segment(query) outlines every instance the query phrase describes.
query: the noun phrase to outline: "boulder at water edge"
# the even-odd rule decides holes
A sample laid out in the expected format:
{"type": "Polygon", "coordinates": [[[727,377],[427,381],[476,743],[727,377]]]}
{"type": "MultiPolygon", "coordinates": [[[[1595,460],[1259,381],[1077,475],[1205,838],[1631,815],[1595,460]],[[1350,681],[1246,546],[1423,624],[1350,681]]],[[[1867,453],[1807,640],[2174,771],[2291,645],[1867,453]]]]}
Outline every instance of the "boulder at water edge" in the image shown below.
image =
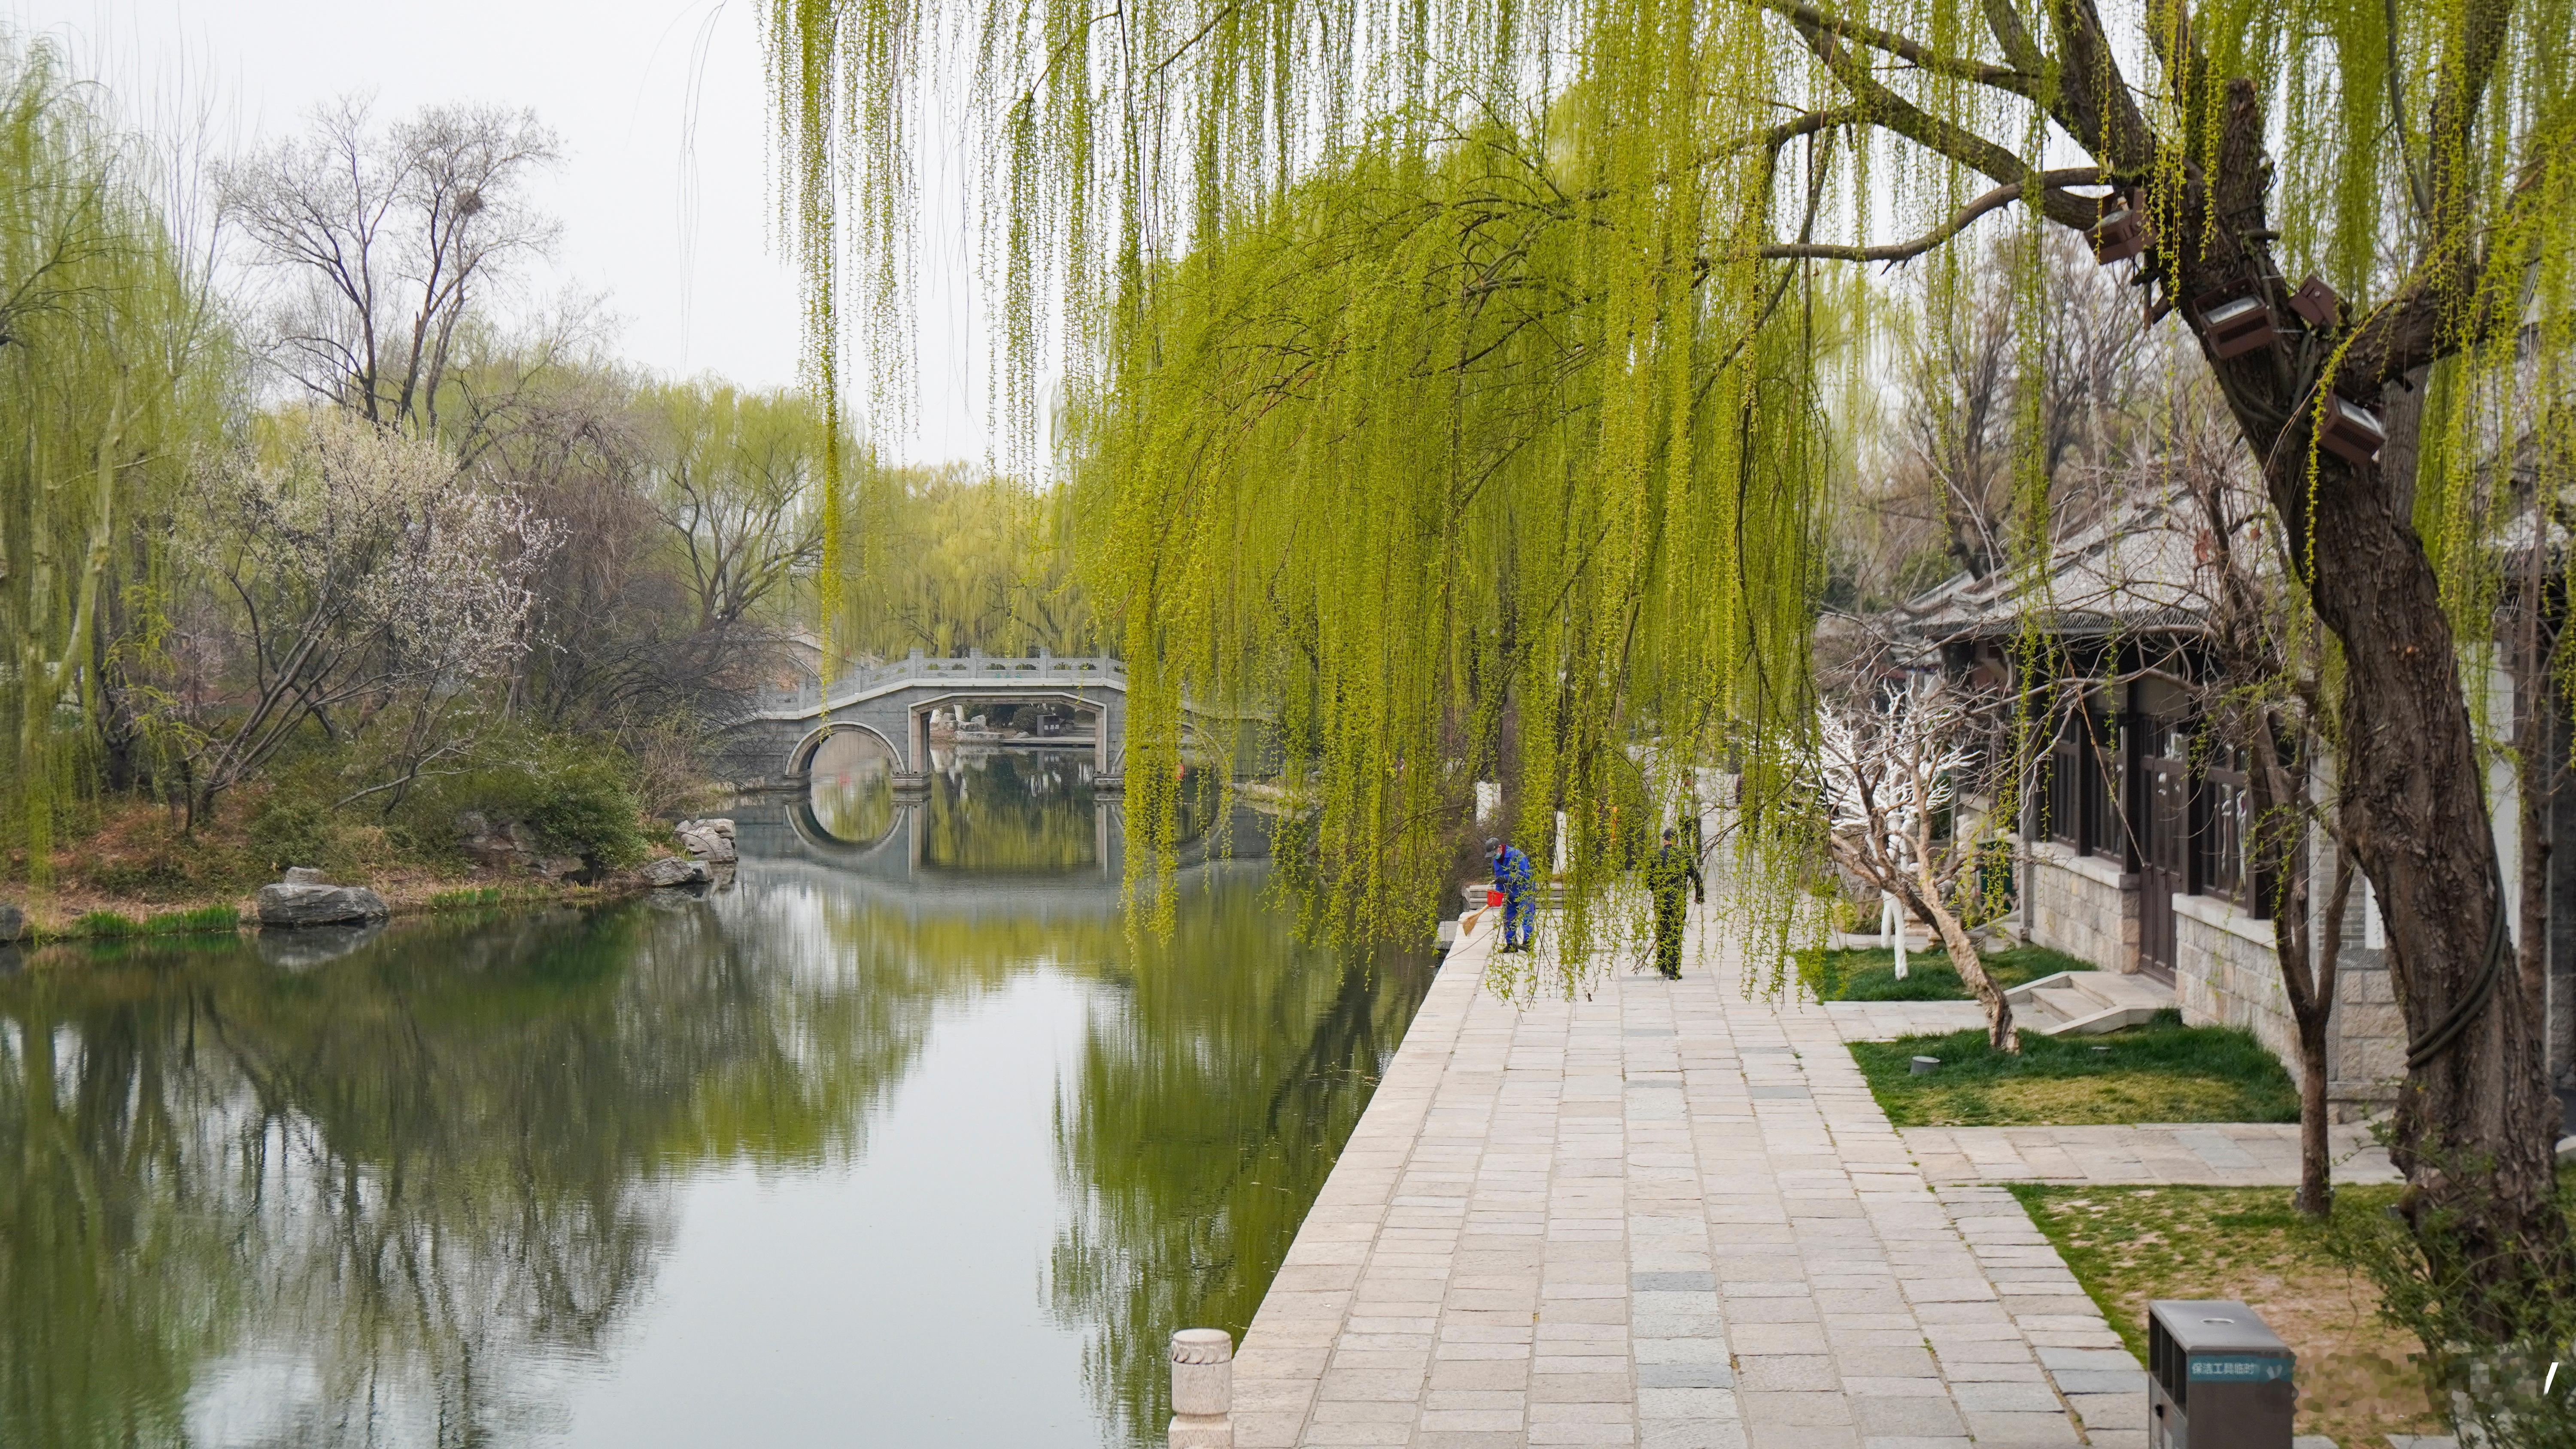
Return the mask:
{"type": "Polygon", "coordinates": [[[711,818],[700,820],[683,820],[674,829],[683,847],[700,859],[719,864],[737,861],[735,822],[726,818],[711,818]]]}
{"type": "Polygon", "coordinates": [[[346,925],[385,920],[391,912],[381,897],[371,889],[306,881],[271,884],[260,888],[257,899],[257,915],[260,926],[294,928],[329,925],[346,925]]]}
{"type": "Polygon", "coordinates": [[[23,913],[19,907],[6,903],[0,903],[0,947],[16,942],[24,932],[25,922],[23,913]]]}
{"type": "Polygon", "coordinates": [[[457,815],[454,822],[462,851],[482,866],[493,869],[539,869],[541,864],[540,840],[534,829],[523,822],[506,820],[495,822],[479,812],[468,811],[457,815]]]}
{"type": "Polygon", "coordinates": [[[656,889],[666,889],[706,883],[710,880],[710,873],[704,861],[675,858],[655,859],[641,869],[641,876],[646,885],[656,889]]]}

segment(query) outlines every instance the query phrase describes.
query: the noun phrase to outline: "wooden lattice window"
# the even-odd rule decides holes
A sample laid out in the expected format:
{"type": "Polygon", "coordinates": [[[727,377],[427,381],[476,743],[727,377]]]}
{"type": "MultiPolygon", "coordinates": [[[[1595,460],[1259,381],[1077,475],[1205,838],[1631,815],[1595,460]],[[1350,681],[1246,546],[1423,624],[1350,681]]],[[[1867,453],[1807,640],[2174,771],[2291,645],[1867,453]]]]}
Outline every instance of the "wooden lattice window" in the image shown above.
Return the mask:
{"type": "Polygon", "coordinates": [[[2044,761],[2045,777],[2042,802],[2048,839],[2081,853],[2119,857],[2122,853],[2120,822],[2115,805],[2119,755],[2117,722],[2099,695],[2087,699],[2085,708],[2065,714],[2044,761]]]}

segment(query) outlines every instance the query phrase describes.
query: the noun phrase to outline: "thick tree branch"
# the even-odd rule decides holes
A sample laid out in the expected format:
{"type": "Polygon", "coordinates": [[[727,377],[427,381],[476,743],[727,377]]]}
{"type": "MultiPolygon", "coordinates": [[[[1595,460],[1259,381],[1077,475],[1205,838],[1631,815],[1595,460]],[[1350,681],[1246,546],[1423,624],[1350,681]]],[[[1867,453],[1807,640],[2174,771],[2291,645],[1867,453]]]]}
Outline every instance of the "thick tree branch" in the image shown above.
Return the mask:
{"type": "MultiPolygon", "coordinates": [[[[2466,348],[2484,345],[2519,320],[2520,297],[2476,285],[2483,267],[2470,237],[2447,247],[2437,238],[2394,297],[2369,313],[2343,355],[2336,375],[2381,386],[2411,375],[2414,371],[2466,348]]],[[[2546,179],[2552,170],[2535,157],[2489,230],[2508,237],[2526,232],[2529,208],[2545,204],[2546,179]]]]}
{"type": "Polygon", "coordinates": [[[2116,175],[2143,176],[2150,170],[2157,150],[2154,134],[2137,106],[2106,35],[2093,0],[2050,0],[2049,15],[2055,39],[2059,104],[2050,109],[2080,144],[2116,175]]]}
{"type": "MultiPolygon", "coordinates": [[[[1791,259],[1806,258],[1860,262],[1902,262],[1923,255],[1951,239],[1975,221],[2023,197],[2025,184],[2016,182],[1997,187],[1963,205],[1941,225],[1919,237],[1904,242],[1874,246],[1803,242],[1777,244],[1763,247],[1758,255],[1766,259],[1791,259]]],[[[2039,178],[2044,191],[2097,182],[2101,174],[2098,168],[2086,167],[2044,172],[2039,178]]],[[[2084,206],[2095,205],[2087,198],[2069,198],[2084,206]]]]}
{"type": "MultiPolygon", "coordinates": [[[[1815,25],[1790,15],[1789,20],[1801,38],[1862,107],[1871,123],[1895,132],[1988,177],[1997,184],[2019,186],[2029,178],[2029,168],[2012,150],[1956,124],[1929,114],[1885,85],[1834,35],[1815,25]]],[[[2050,219],[2078,230],[2088,227],[2098,219],[2097,203],[2062,192],[2045,192],[2039,207],[2050,219]]]]}
{"type": "Polygon", "coordinates": [[[1759,0],[1762,5],[1803,28],[1811,28],[1894,55],[1924,70],[2015,93],[2033,101],[2042,100],[2046,83],[2043,76],[1941,53],[1898,33],[1839,16],[1828,15],[1798,0],[1759,0]]]}
{"type": "Polygon", "coordinates": [[[2032,37],[2013,0],[1983,0],[1983,10],[1989,29],[2008,60],[2015,69],[2034,75],[2045,75],[2047,68],[2046,57],[2032,37]]]}

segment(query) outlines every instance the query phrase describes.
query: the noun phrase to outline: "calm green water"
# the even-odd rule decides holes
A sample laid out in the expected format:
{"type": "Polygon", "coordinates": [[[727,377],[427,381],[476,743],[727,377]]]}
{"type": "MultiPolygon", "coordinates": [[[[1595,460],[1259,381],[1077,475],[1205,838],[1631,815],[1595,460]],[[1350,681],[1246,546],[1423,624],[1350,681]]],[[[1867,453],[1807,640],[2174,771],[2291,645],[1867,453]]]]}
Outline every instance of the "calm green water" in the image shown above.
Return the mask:
{"type": "Polygon", "coordinates": [[[686,899],[401,926],[370,939],[50,951],[0,982],[0,1445],[1086,1445],[1155,1443],[1164,1414],[1162,1340],[1174,1326],[1244,1327],[1429,981],[1428,959],[1296,947],[1265,895],[1258,820],[1191,849],[1175,935],[1131,951],[1117,914],[1117,821],[1066,764],[1006,755],[954,767],[927,803],[882,809],[871,780],[824,780],[809,808],[738,806],[745,861],[732,888],[686,899]]]}

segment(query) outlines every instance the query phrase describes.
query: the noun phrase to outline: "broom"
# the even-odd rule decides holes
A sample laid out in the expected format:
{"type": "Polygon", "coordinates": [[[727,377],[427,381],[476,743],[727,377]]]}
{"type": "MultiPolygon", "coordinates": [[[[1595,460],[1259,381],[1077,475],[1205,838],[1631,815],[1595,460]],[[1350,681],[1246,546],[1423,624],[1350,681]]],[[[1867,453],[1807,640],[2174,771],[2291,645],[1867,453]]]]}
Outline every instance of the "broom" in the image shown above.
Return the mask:
{"type": "Polygon", "coordinates": [[[1486,895],[1486,902],[1466,917],[1461,926],[1459,939],[1461,943],[1471,936],[1476,924],[1486,911],[1500,906],[1503,901],[1503,892],[1498,889],[1489,888],[1486,895]]]}

